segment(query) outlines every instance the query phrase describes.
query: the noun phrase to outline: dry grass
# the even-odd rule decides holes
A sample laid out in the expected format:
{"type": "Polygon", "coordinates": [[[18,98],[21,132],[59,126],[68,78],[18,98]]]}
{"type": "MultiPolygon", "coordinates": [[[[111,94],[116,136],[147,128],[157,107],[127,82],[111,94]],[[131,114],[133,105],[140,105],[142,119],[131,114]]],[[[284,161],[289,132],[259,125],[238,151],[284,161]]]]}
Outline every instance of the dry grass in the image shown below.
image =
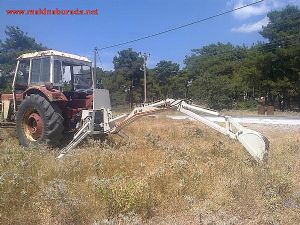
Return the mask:
{"type": "Polygon", "coordinates": [[[55,159],[56,151],[48,151],[46,147],[24,149],[17,144],[13,131],[1,130],[0,137],[0,224],[165,224],[300,224],[300,130],[273,130],[269,128],[259,127],[271,141],[270,158],[267,164],[259,165],[250,158],[239,143],[232,141],[196,122],[148,118],[137,122],[126,129],[129,139],[123,139],[117,136],[113,136],[103,143],[91,140],[85,142],[77,152],[61,161],[55,159]]]}

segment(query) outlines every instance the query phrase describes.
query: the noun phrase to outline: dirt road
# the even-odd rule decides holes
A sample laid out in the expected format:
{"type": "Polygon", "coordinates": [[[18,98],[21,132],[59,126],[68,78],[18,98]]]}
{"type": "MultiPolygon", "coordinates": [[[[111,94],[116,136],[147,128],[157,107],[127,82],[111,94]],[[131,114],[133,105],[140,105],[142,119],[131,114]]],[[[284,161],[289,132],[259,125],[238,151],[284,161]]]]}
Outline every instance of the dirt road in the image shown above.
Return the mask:
{"type": "MultiPolygon", "coordinates": [[[[292,117],[294,118],[286,117],[269,117],[251,116],[244,116],[240,117],[233,117],[236,121],[242,124],[257,124],[276,125],[283,125],[300,126],[300,117],[292,117]]],[[[225,120],[223,117],[211,116],[206,116],[204,117],[214,122],[225,122],[225,120]]],[[[192,119],[187,116],[167,115],[167,118],[169,118],[177,120],[187,119],[194,120],[192,119]]]]}

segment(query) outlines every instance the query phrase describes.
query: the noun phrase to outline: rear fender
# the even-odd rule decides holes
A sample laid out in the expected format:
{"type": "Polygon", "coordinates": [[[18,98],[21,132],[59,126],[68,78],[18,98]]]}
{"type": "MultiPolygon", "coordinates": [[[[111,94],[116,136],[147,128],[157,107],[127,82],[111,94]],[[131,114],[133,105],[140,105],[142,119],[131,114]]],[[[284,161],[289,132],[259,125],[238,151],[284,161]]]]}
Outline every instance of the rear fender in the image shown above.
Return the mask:
{"type": "Polygon", "coordinates": [[[23,93],[24,99],[26,95],[27,96],[28,96],[32,94],[36,94],[40,95],[44,97],[51,102],[58,101],[68,101],[68,100],[64,94],[61,91],[53,89],[52,90],[48,90],[46,87],[40,86],[34,86],[29,88],[23,93]]]}

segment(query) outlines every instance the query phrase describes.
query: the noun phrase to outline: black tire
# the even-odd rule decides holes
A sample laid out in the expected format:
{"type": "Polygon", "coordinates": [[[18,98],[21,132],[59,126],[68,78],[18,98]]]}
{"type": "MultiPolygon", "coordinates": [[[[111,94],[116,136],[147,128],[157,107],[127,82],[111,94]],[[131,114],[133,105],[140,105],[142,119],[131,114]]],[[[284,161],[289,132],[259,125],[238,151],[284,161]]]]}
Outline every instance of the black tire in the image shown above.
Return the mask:
{"type": "Polygon", "coordinates": [[[44,142],[53,146],[58,145],[63,135],[64,126],[63,125],[64,119],[61,112],[60,108],[54,103],[50,103],[48,100],[41,96],[36,94],[31,94],[30,96],[26,96],[19,107],[16,117],[16,132],[19,139],[20,144],[24,146],[35,145],[44,142]],[[38,120],[40,125],[38,133],[33,135],[30,131],[29,133],[27,129],[31,130],[31,128],[28,124],[34,122],[29,122],[31,118],[27,118],[34,114],[34,115],[38,116],[38,120]]]}

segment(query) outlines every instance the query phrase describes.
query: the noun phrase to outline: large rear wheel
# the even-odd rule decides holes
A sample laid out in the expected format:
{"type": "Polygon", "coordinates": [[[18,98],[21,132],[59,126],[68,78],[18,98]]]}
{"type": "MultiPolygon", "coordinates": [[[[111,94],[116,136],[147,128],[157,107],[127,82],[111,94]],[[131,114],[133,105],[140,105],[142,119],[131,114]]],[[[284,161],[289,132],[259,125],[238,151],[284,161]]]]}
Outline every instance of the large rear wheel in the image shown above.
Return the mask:
{"type": "Polygon", "coordinates": [[[63,119],[61,111],[55,103],[51,103],[43,97],[39,95],[35,94],[31,94],[30,96],[26,96],[19,108],[16,117],[16,129],[17,135],[21,144],[25,146],[31,145],[35,145],[42,142],[45,142],[51,145],[57,145],[61,139],[63,130],[64,129],[63,124],[64,119],[63,119]]]}

